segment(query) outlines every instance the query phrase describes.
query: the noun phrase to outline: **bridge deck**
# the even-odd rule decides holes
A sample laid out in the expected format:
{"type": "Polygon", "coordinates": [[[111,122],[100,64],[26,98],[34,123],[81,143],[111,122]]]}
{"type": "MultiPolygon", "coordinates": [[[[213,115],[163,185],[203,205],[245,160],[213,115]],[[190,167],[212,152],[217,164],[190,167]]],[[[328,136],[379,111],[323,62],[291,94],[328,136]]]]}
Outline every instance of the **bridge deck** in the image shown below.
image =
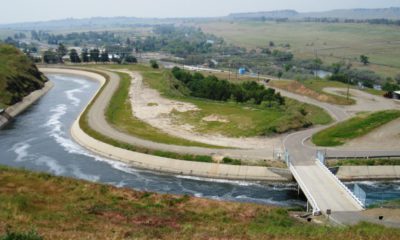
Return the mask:
{"type": "Polygon", "coordinates": [[[323,167],[316,163],[312,165],[302,166],[293,166],[296,172],[295,176],[296,180],[300,181],[304,184],[299,184],[303,191],[304,192],[309,192],[312,196],[313,199],[322,213],[326,213],[326,209],[331,209],[332,212],[352,212],[359,211],[363,210],[362,206],[352,197],[350,193],[335,180],[334,175],[326,171],[323,167]]]}

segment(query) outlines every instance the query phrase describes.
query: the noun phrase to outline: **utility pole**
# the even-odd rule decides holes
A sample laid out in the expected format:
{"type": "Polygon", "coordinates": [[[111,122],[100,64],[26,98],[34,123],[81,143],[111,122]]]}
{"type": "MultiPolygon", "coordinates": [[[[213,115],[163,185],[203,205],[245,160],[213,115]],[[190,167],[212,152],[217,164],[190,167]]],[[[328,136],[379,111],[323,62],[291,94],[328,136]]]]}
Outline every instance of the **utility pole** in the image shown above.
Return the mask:
{"type": "Polygon", "coordinates": [[[315,69],[314,73],[315,75],[315,79],[319,78],[318,77],[318,74],[317,69],[318,71],[317,67],[318,69],[317,64],[318,64],[317,61],[318,58],[317,49],[314,49],[315,55],[315,69]]]}
{"type": "Polygon", "coordinates": [[[229,70],[228,68],[229,76],[229,82],[231,79],[231,63],[229,63],[229,70]]]}
{"type": "Polygon", "coordinates": [[[347,95],[347,100],[349,100],[349,98],[350,92],[349,94],[350,90],[350,82],[352,82],[352,80],[348,77],[347,76],[348,80],[347,95]]]}

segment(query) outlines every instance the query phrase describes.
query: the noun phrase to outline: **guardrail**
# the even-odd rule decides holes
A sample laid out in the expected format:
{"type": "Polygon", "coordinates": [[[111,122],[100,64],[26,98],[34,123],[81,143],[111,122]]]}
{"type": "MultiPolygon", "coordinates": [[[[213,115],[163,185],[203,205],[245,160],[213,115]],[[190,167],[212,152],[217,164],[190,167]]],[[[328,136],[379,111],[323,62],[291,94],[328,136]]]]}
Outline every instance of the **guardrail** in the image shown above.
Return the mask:
{"type": "Polygon", "coordinates": [[[364,205],[352,191],[345,185],[340,181],[338,177],[331,172],[328,168],[317,159],[316,162],[316,164],[320,166],[323,170],[324,171],[325,171],[330,175],[332,176],[334,180],[338,183],[340,187],[344,189],[361,208],[364,209],[365,207],[364,205]]]}
{"type": "Polygon", "coordinates": [[[289,164],[289,168],[292,173],[294,177],[297,181],[307,198],[313,208],[313,215],[318,215],[322,212],[321,211],[316,201],[307,187],[301,179],[294,166],[290,163],[289,164]]]}

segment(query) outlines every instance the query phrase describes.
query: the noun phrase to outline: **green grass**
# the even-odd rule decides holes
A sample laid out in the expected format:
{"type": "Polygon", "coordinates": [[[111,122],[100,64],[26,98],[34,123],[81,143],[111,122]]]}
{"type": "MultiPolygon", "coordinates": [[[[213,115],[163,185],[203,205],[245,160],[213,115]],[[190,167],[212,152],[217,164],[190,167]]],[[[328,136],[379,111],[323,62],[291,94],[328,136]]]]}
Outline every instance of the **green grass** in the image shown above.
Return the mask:
{"type": "Polygon", "coordinates": [[[194,131],[208,134],[217,133],[231,137],[250,137],[264,135],[268,135],[276,133],[282,133],[308,127],[311,125],[326,124],[332,121],[330,116],[318,107],[306,104],[302,104],[294,100],[286,99],[286,106],[283,107],[269,108],[252,105],[219,102],[194,99],[186,99],[186,101],[194,104],[202,111],[177,112],[173,112],[173,116],[177,124],[183,124],[188,123],[196,127],[194,131]],[[202,120],[210,116],[216,116],[220,118],[220,121],[208,121],[202,120]],[[304,116],[299,112],[304,110],[307,116],[304,116]]]}
{"type": "MultiPolygon", "coordinates": [[[[82,130],[92,137],[98,140],[109,144],[113,146],[132,151],[163,157],[183,160],[201,162],[214,162],[211,156],[199,155],[185,154],[156,150],[135,146],[106,136],[92,129],[89,125],[87,119],[88,118],[87,114],[93,104],[106,86],[105,84],[100,90],[99,94],[96,95],[94,99],[83,113],[79,123],[82,130]]],[[[107,117],[115,123],[122,120],[116,116],[124,111],[129,112],[131,111],[130,102],[125,100],[123,105],[120,99],[126,99],[127,94],[126,90],[127,82],[120,84],[117,94],[120,95],[111,101],[106,112],[107,117]]],[[[268,167],[273,167],[284,168],[286,166],[273,162],[265,162],[261,163],[249,161],[244,162],[238,159],[227,159],[222,163],[233,165],[252,165],[268,167]]],[[[86,71],[90,71],[102,75],[108,83],[109,79],[109,76],[99,71],[85,69],[86,71]]],[[[122,81],[129,79],[124,73],[119,73],[122,81]]],[[[131,134],[136,132],[132,125],[131,134]]],[[[135,124],[135,123],[129,120],[128,124],[135,124]]],[[[136,124],[140,125],[140,121],[136,124]]],[[[114,127],[120,127],[119,125],[114,127]]]]}
{"type": "Polygon", "coordinates": [[[396,200],[391,200],[378,203],[373,204],[367,207],[370,209],[377,208],[383,208],[396,209],[400,209],[400,199],[394,199],[396,200]]]}
{"type": "Polygon", "coordinates": [[[38,70],[32,61],[17,49],[9,45],[1,44],[0,42],[0,108],[4,108],[22,100],[22,98],[30,94],[30,93],[43,87],[46,79],[38,70]]]}
{"type": "Polygon", "coordinates": [[[129,90],[131,79],[129,75],[125,73],[117,72],[121,80],[119,87],[117,91],[112,98],[105,114],[108,122],[112,124],[116,128],[122,131],[141,138],[152,141],[161,143],[185,146],[195,146],[202,147],[217,148],[217,146],[210,145],[187,140],[169,135],[134,117],[132,110],[131,104],[129,100],[129,90]]]}
{"type": "Polygon", "coordinates": [[[333,88],[340,88],[344,90],[345,91],[347,91],[348,85],[340,82],[323,80],[307,80],[302,82],[304,86],[317,92],[318,93],[327,95],[332,98],[333,98],[336,103],[336,104],[343,105],[350,105],[355,104],[355,100],[350,98],[348,100],[346,97],[340,96],[337,95],[324,92],[323,89],[328,87],[333,88]]]}
{"type": "Polygon", "coordinates": [[[340,160],[328,160],[326,164],[330,167],[345,166],[400,166],[400,159],[344,159],[340,160]]]}
{"type": "Polygon", "coordinates": [[[247,22],[210,21],[198,24],[205,32],[212,33],[225,39],[230,43],[250,49],[264,47],[268,47],[269,41],[274,41],[277,45],[282,44],[289,43],[296,58],[305,59],[313,59],[315,56],[315,49],[318,49],[318,57],[328,64],[339,61],[344,58],[350,61],[354,67],[372,69],[387,77],[392,77],[399,72],[400,64],[400,60],[398,57],[400,53],[400,44],[398,41],[400,34],[399,27],[395,26],[360,24],[329,23],[311,23],[289,22],[285,23],[265,22],[247,22]],[[369,56],[372,64],[365,67],[358,63],[360,54],[369,56]]]}
{"type": "Polygon", "coordinates": [[[62,177],[55,177],[45,173],[37,173],[21,170],[17,170],[0,166],[0,239],[5,238],[7,232],[20,236],[28,236],[32,239],[41,239],[67,239],[250,239],[303,239],[381,239],[394,240],[400,238],[400,230],[366,223],[361,223],[355,226],[340,228],[325,226],[302,222],[290,217],[287,209],[255,204],[236,203],[194,198],[186,195],[180,196],[142,192],[62,177]]]}
{"type": "Polygon", "coordinates": [[[308,80],[300,82],[293,80],[275,80],[270,83],[271,86],[275,87],[298,94],[307,96],[316,100],[329,103],[340,105],[350,105],[355,104],[355,100],[350,98],[348,100],[346,97],[334,94],[331,94],[323,91],[323,89],[328,87],[335,88],[340,88],[345,91],[347,89],[347,85],[343,83],[339,82],[323,80],[319,79],[317,80],[308,80]]]}
{"type": "Polygon", "coordinates": [[[362,90],[370,94],[378,96],[384,96],[385,92],[386,93],[385,91],[377,90],[369,88],[366,88],[362,90]]]}
{"type": "MultiPolygon", "coordinates": [[[[157,90],[164,96],[168,98],[193,104],[201,110],[197,111],[179,112],[176,111],[171,114],[177,124],[189,124],[194,126],[196,132],[212,134],[216,133],[231,137],[247,137],[265,135],[276,133],[281,133],[289,131],[296,130],[315,124],[326,124],[332,121],[328,113],[317,107],[299,102],[291,99],[286,99],[286,106],[282,107],[271,107],[271,108],[248,104],[242,104],[227,102],[221,102],[189,97],[189,91],[182,83],[177,80],[166,70],[155,70],[145,66],[136,65],[129,68],[132,70],[139,71],[143,76],[145,83],[152,88],[157,90]],[[215,115],[227,121],[222,122],[218,121],[202,121],[207,116],[215,115]]],[[[116,69],[121,68],[126,68],[129,66],[111,66],[116,69]]]]}
{"type": "MultiPolygon", "coordinates": [[[[90,102],[88,106],[81,116],[79,123],[80,126],[83,131],[92,137],[98,140],[109,144],[113,146],[132,151],[137,152],[158,156],[191,161],[213,162],[212,157],[210,156],[193,155],[187,154],[182,154],[171,152],[162,151],[149,149],[147,148],[135,146],[109,137],[102,134],[92,129],[89,125],[87,120],[88,118],[88,112],[101,93],[104,89],[109,80],[109,76],[98,71],[85,69],[86,71],[90,71],[102,75],[106,80],[106,84],[102,86],[99,92],[95,97],[92,102],[90,102]]],[[[106,112],[111,112],[108,108],[106,112]]],[[[124,85],[121,83],[120,87],[124,85]]],[[[122,106],[116,106],[119,108],[122,106]]]]}
{"type": "Polygon", "coordinates": [[[319,146],[338,146],[342,145],[348,141],[360,137],[385,124],[400,117],[400,111],[392,110],[387,110],[389,111],[384,111],[372,113],[367,113],[361,114],[353,118],[341,123],[339,123],[333,126],[315,134],[312,138],[313,143],[319,146]]]}

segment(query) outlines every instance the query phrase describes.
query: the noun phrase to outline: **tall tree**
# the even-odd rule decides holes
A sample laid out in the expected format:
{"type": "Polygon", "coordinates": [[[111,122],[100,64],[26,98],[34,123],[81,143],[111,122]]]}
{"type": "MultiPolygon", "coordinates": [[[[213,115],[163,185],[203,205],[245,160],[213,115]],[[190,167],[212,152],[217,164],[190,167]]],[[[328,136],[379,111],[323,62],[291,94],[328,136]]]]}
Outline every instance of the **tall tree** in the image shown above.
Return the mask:
{"type": "Polygon", "coordinates": [[[60,59],[57,53],[52,50],[48,50],[43,53],[43,61],[47,64],[55,64],[60,62],[60,59]]]}
{"type": "Polygon", "coordinates": [[[81,56],[82,62],[85,62],[86,63],[90,61],[88,49],[86,49],[86,48],[82,50],[81,56]]]}
{"type": "Polygon", "coordinates": [[[369,63],[369,57],[365,56],[366,55],[361,55],[360,58],[360,62],[364,64],[364,65],[368,65],[369,63]]]}
{"type": "Polygon", "coordinates": [[[90,50],[90,60],[93,61],[97,63],[100,59],[100,53],[99,49],[95,48],[97,49],[94,49],[90,50]]]}
{"type": "Polygon", "coordinates": [[[103,51],[101,54],[101,58],[100,56],[101,62],[106,63],[104,62],[109,62],[109,55],[107,51],[103,51]]]}
{"type": "Polygon", "coordinates": [[[61,43],[60,43],[56,51],[60,59],[61,60],[66,54],[67,56],[68,51],[66,47],[61,43]]]}
{"type": "Polygon", "coordinates": [[[80,63],[81,61],[81,60],[76,50],[75,49],[71,49],[70,53],[70,57],[71,63],[80,63]]]}

